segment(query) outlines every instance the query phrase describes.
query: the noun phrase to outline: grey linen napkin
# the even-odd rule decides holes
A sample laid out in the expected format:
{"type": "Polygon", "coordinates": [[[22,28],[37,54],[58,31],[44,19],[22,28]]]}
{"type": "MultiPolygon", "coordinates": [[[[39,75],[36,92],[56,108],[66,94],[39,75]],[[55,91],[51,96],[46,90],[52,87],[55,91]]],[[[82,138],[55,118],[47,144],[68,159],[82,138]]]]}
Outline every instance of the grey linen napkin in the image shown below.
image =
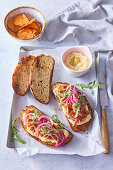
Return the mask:
{"type": "Polygon", "coordinates": [[[92,47],[99,51],[106,50],[112,50],[113,48],[113,2],[112,2],[108,0],[107,3],[103,3],[103,1],[97,1],[77,0],[75,4],[65,10],[57,15],[47,22],[45,31],[41,38],[40,37],[40,41],[45,42],[52,44],[55,43],[65,43],[69,45],[72,44],[76,46],[77,45],[88,45],[86,46],[92,47]]]}

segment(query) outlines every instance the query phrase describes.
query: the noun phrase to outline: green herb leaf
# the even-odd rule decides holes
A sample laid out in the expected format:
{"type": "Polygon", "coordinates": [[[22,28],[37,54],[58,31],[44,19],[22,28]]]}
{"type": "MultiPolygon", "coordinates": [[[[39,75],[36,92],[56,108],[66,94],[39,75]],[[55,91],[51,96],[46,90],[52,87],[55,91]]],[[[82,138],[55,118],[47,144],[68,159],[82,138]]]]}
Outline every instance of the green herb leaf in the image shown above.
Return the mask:
{"type": "Polygon", "coordinates": [[[47,130],[45,129],[49,126],[44,126],[42,127],[41,128],[41,132],[39,133],[43,134],[47,133],[47,134],[51,132],[56,132],[58,131],[54,128],[51,130],[47,130]]]}
{"type": "Polygon", "coordinates": [[[52,107],[53,113],[55,113],[55,106],[52,107]]]}
{"type": "Polygon", "coordinates": [[[17,136],[14,138],[21,143],[24,144],[26,144],[26,142],[21,138],[17,136]]]}
{"type": "Polygon", "coordinates": [[[78,115],[81,107],[81,102],[82,98],[83,98],[85,97],[81,94],[82,95],[78,96],[79,100],[77,103],[75,103],[77,107],[75,115],[75,119],[78,115]]]}
{"type": "Polygon", "coordinates": [[[94,85],[94,89],[96,87],[98,87],[105,84],[102,82],[100,82],[94,85]]]}
{"type": "Polygon", "coordinates": [[[21,117],[17,117],[17,118],[13,120],[12,125],[12,130],[11,139],[10,139],[12,143],[15,139],[16,140],[23,144],[26,144],[26,142],[18,136],[18,134],[19,130],[16,128],[15,127],[15,123],[18,118],[19,118],[21,117]]]}
{"type": "Polygon", "coordinates": [[[36,117],[39,112],[38,110],[33,110],[35,111],[34,114],[36,117]]]}
{"type": "Polygon", "coordinates": [[[38,110],[34,110],[34,116],[35,116],[32,122],[30,123],[33,124],[37,117],[37,114],[40,112],[38,110]]]}
{"type": "MultiPolygon", "coordinates": [[[[58,119],[57,115],[55,115],[55,107],[53,106],[52,110],[53,110],[53,114],[52,117],[51,117],[53,121],[56,123],[58,123],[59,126],[61,127],[57,129],[57,130],[62,130],[64,127],[65,126],[64,124],[60,122],[60,120],[58,119]]],[[[56,129],[55,130],[56,130],[56,129]]]]}
{"type": "Polygon", "coordinates": [[[104,84],[103,82],[98,82],[100,83],[95,84],[95,79],[94,81],[87,84],[88,85],[82,84],[74,84],[81,87],[83,91],[84,88],[87,88],[91,90],[91,94],[95,94],[94,93],[92,89],[100,86],[104,84]]]}
{"type": "Polygon", "coordinates": [[[76,106],[77,104],[77,102],[72,105],[72,106],[76,106]]]}
{"type": "Polygon", "coordinates": [[[80,110],[81,104],[79,103],[77,103],[77,107],[76,111],[75,118],[77,117],[80,110]]]}
{"type": "Polygon", "coordinates": [[[62,129],[65,125],[62,123],[61,123],[57,116],[58,115],[53,114],[51,118],[52,118],[52,119],[55,123],[59,123],[58,124],[62,129]]]}
{"type": "Polygon", "coordinates": [[[95,80],[93,83],[93,86],[95,86],[95,80]]]}
{"type": "Polygon", "coordinates": [[[20,131],[14,127],[15,123],[18,118],[21,118],[19,117],[18,117],[14,119],[12,123],[12,128],[15,128],[15,130],[20,131]]]}

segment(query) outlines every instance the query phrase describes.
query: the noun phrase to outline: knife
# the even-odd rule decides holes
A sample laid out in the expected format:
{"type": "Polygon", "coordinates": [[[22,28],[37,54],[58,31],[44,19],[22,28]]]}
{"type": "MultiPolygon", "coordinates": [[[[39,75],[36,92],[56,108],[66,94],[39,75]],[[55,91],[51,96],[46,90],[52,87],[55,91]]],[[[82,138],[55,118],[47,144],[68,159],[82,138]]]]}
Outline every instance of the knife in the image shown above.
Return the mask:
{"type": "Polygon", "coordinates": [[[107,120],[106,110],[106,106],[108,106],[108,101],[106,87],[106,83],[105,76],[101,71],[99,74],[99,82],[103,82],[105,84],[99,87],[100,98],[101,110],[101,133],[102,143],[105,149],[104,153],[107,154],[108,154],[110,150],[109,137],[108,127],[107,120]]]}

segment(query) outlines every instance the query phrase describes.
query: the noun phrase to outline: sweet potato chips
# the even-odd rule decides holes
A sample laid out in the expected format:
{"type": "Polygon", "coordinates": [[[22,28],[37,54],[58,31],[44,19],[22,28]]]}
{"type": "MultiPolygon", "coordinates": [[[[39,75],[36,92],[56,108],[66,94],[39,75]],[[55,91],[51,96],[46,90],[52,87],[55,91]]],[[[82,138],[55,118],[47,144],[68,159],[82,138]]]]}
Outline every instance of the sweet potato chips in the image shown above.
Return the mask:
{"type": "Polygon", "coordinates": [[[16,16],[12,17],[9,18],[7,24],[8,30],[10,33],[11,34],[16,37],[20,39],[26,40],[34,38],[41,33],[42,28],[41,23],[37,22],[34,17],[33,19],[30,20],[24,13],[23,13],[21,14],[17,14],[16,16]]]}

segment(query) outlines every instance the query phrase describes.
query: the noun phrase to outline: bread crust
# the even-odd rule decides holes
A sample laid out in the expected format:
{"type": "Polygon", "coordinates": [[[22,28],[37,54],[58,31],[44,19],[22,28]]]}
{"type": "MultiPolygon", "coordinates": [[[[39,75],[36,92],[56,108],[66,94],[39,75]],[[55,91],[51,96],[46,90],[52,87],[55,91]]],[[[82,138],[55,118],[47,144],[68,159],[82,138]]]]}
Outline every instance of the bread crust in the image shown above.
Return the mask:
{"type": "Polygon", "coordinates": [[[41,55],[36,57],[33,61],[31,66],[30,77],[30,89],[35,98],[40,102],[44,104],[48,104],[50,101],[50,87],[52,86],[50,86],[52,78],[52,75],[54,67],[55,61],[51,56],[47,56],[43,54],[41,54],[41,55]],[[52,59],[52,68],[50,73],[49,82],[48,81],[49,87],[49,95],[48,93],[49,97],[47,98],[49,98],[47,102],[43,102],[45,101],[39,99],[36,95],[36,93],[34,89],[33,82],[33,70],[35,67],[39,67],[38,62],[39,64],[39,59],[40,61],[41,57],[44,57],[42,56],[48,57],[52,59]]]}
{"type": "Polygon", "coordinates": [[[23,85],[22,88],[20,84],[21,84],[21,76],[23,73],[23,77],[27,75],[29,77],[30,75],[30,67],[31,63],[34,59],[35,57],[30,55],[22,58],[21,59],[17,66],[16,67],[12,77],[12,86],[16,94],[21,95],[19,96],[24,96],[26,94],[30,87],[29,80],[29,78],[28,78],[27,82],[22,82],[26,84],[26,86],[23,85]],[[23,70],[23,66],[26,71],[26,74],[23,70]],[[24,87],[24,91],[23,89],[24,87]]]}
{"type": "MultiPolygon", "coordinates": [[[[33,105],[27,106],[26,106],[26,109],[22,111],[21,115],[20,116],[21,123],[23,128],[28,135],[36,140],[41,143],[49,147],[55,147],[55,143],[50,142],[46,142],[42,141],[38,138],[31,135],[26,129],[23,123],[23,118],[22,120],[23,116],[23,111],[26,111],[31,110],[29,111],[33,110],[31,111],[37,110],[40,112],[38,113],[41,117],[41,115],[46,115],[34,106],[33,105]]],[[[69,136],[68,137],[65,141],[65,144],[63,146],[67,144],[71,141],[73,136],[71,132],[67,131],[69,132],[69,136]]]]}
{"type": "MultiPolygon", "coordinates": [[[[81,125],[78,125],[72,126],[72,124],[69,120],[67,116],[65,115],[72,129],[72,130],[76,132],[83,131],[87,130],[93,118],[93,114],[92,109],[86,97],[85,98],[86,103],[87,101],[88,110],[89,108],[89,113],[91,116],[91,118],[88,122],[81,125]]],[[[67,83],[58,82],[52,85],[52,91],[60,84],[70,85],[67,83]]],[[[57,96],[55,96],[57,100],[58,100],[57,96]]],[[[54,92],[53,91],[53,93],[54,93],[54,92]]]]}

